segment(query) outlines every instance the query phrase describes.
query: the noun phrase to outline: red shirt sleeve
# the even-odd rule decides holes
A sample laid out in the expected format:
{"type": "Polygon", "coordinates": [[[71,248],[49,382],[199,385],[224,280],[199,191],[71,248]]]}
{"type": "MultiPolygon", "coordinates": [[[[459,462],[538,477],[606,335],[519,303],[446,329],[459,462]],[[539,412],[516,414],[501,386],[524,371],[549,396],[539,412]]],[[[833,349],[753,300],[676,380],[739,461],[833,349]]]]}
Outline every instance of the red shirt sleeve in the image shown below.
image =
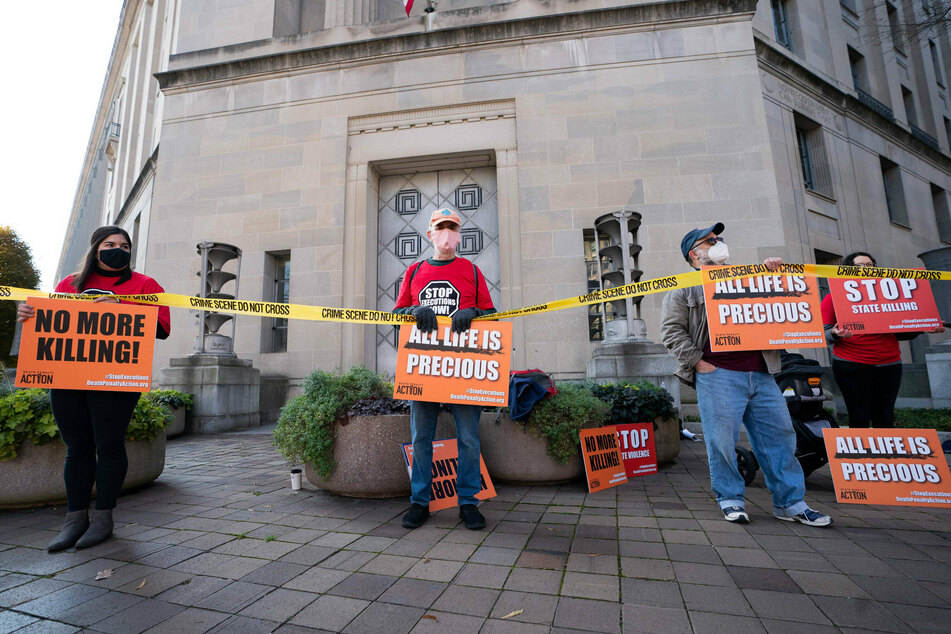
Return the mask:
{"type": "Polygon", "coordinates": [[[409,307],[416,304],[415,299],[412,295],[410,287],[410,282],[413,277],[413,272],[419,267],[421,263],[409,267],[404,274],[401,284],[399,294],[394,308],[396,309],[409,307]]]}
{"type": "Polygon", "coordinates": [[[821,313],[824,326],[825,325],[835,325],[837,321],[832,297],[831,293],[825,296],[821,303],[821,313]]]}

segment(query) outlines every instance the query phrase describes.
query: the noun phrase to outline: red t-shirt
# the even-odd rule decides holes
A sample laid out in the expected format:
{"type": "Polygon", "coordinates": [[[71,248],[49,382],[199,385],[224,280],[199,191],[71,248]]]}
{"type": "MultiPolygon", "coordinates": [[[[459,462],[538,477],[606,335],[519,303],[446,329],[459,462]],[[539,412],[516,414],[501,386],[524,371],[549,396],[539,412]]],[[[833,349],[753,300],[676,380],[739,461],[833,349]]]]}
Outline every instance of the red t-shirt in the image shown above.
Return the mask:
{"type": "MultiPolygon", "coordinates": [[[[898,340],[892,333],[877,333],[875,334],[854,334],[850,337],[837,340],[833,345],[833,353],[835,357],[848,361],[872,365],[880,365],[900,362],[901,358],[898,340]]],[[[824,325],[835,325],[837,321],[832,297],[831,293],[821,301],[821,312],[824,325]]]]}
{"type": "MultiPolygon", "coordinates": [[[[120,284],[118,276],[108,276],[93,272],[87,279],[84,289],[75,288],[72,284],[72,275],[57,283],[55,293],[80,293],[84,295],[138,295],[164,293],[164,289],[153,279],[133,271],[129,280],[120,284]]],[[[170,312],[168,307],[160,305],[158,313],[158,322],[159,328],[164,330],[166,334],[170,333],[170,312]]]]}
{"type": "Polygon", "coordinates": [[[427,260],[408,268],[404,275],[399,294],[395,305],[396,309],[419,305],[429,306],[437,316],[451,317],[458,309],[475,308],[482,310],[493,310],[494,306],[483,274],[468,259],[457,257],[443,265],[441,261],[427,260]]]}

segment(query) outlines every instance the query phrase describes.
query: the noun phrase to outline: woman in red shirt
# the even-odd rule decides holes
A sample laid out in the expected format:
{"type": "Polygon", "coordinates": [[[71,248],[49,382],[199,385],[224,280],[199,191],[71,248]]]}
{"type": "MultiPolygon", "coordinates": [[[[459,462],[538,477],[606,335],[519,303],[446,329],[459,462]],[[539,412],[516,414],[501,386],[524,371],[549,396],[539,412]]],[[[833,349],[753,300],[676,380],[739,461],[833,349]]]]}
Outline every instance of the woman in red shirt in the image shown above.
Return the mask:
{"type": "MultiPolygon", "coordinates": [[[[902,376],[902,364],[898,341],[913,339],[921,333],[904,333],[896,335],[888,333],[866,334],[855,334],[839,326],[836,316],[831,293],[821,301],[821,312],[828,340],[832,345],[832,364],[835,380],[841,391],[849,415],[849,426],[855,428],[894,428],[894,407],[899,390],[902,376]]],[[[877,263],[869,253],[856,252],[846,256],[842,261],[845,266],[875,267],[877,263]]],[[[931,332],[943,332],[944,328],[940,327],[931,332]]]]}
{"type": "MultiPolygon", "coordinates": [[[[113,524],[112,511],[116,504],[128,467],[125,445],[125,434],[140,395],[136,392],[51,389],[50,396],[53,415],[67,449],[64,471],[67,499],[67,513],[64,528],[48,546],[48,551],[89,547],[105,541],[112,534],[113,524]],[[87,513],[94,483],[97,490],[96,505],[90,520],[87,513]]],[[[82,269],[61,281],[56,288],[56,292],[96,295],[94,302],[119,302],[112,296],[163,293],[164,289],[154,280],[131,270],[131,240],[127,232],[116,226],[104,226],[93,232],[82,269]]],[[[168,307],[160,307],[156,337],[166,339],[170,332],[170,316],[168,307]]],[[[27,303],[18,307],[18,321],[24,322],[33,317],[35,309],[27,303]]]]}

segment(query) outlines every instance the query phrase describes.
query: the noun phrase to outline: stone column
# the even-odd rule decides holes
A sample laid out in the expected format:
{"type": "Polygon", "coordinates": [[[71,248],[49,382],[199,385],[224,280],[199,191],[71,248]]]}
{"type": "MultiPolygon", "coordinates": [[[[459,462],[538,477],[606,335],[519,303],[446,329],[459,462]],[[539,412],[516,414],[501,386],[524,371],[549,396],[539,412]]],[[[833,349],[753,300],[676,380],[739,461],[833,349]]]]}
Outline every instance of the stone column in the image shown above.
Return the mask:
{"type": "MultiPolygon", "coordinates": [[[[951,338],[946,340],[927,349],[925,357],[932,398],[932,408],[951,408],[951,338]]],[[[930,282],[940,316],[944,322],[951,321],[951,281],[930,282]]],[[[951,247],[943,247],[921,253],[918,257],[922,260],[928,270],[951,271],[951,247]]]]}

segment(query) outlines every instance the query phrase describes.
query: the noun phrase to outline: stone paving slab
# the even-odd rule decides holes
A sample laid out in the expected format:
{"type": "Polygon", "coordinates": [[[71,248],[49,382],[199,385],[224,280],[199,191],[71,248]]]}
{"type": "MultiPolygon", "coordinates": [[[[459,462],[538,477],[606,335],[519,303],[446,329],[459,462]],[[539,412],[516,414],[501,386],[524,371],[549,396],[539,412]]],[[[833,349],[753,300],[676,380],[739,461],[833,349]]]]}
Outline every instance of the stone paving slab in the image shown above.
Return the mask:
{"type": "Polygon", "coordinates": [[[836,505],[827,468],[808,478],[808,502],[836,519],[826,530],[775,521],[761,474],[749,489],[747,506],[754,522],[744,526],[724,523],[712,499],[703,444],[684,442],[679,462],[619,487],[588,496],[581,482],[558,486],[516,486],[496,483],[499,496],[481,506],[488,523],[485,531],[465,531],[453,509],[434,514],[425,527],[410,532],[399,523],[407,501],[347,499],[312,488],[290,491],[286,467],[265,434],[237,433],[175,439],[169,443],[165,473],[154,483],[120,498],[115,538],[90,550],[49,554],[43,549],[62,523],[63,508],[0,512],[0,632],[170,632],[177,634],[212,632],[591,632],[951,632],[951,510],[836,505]],[[110,577],[96,581],[97,572],[110,569],[110,577]]]}

